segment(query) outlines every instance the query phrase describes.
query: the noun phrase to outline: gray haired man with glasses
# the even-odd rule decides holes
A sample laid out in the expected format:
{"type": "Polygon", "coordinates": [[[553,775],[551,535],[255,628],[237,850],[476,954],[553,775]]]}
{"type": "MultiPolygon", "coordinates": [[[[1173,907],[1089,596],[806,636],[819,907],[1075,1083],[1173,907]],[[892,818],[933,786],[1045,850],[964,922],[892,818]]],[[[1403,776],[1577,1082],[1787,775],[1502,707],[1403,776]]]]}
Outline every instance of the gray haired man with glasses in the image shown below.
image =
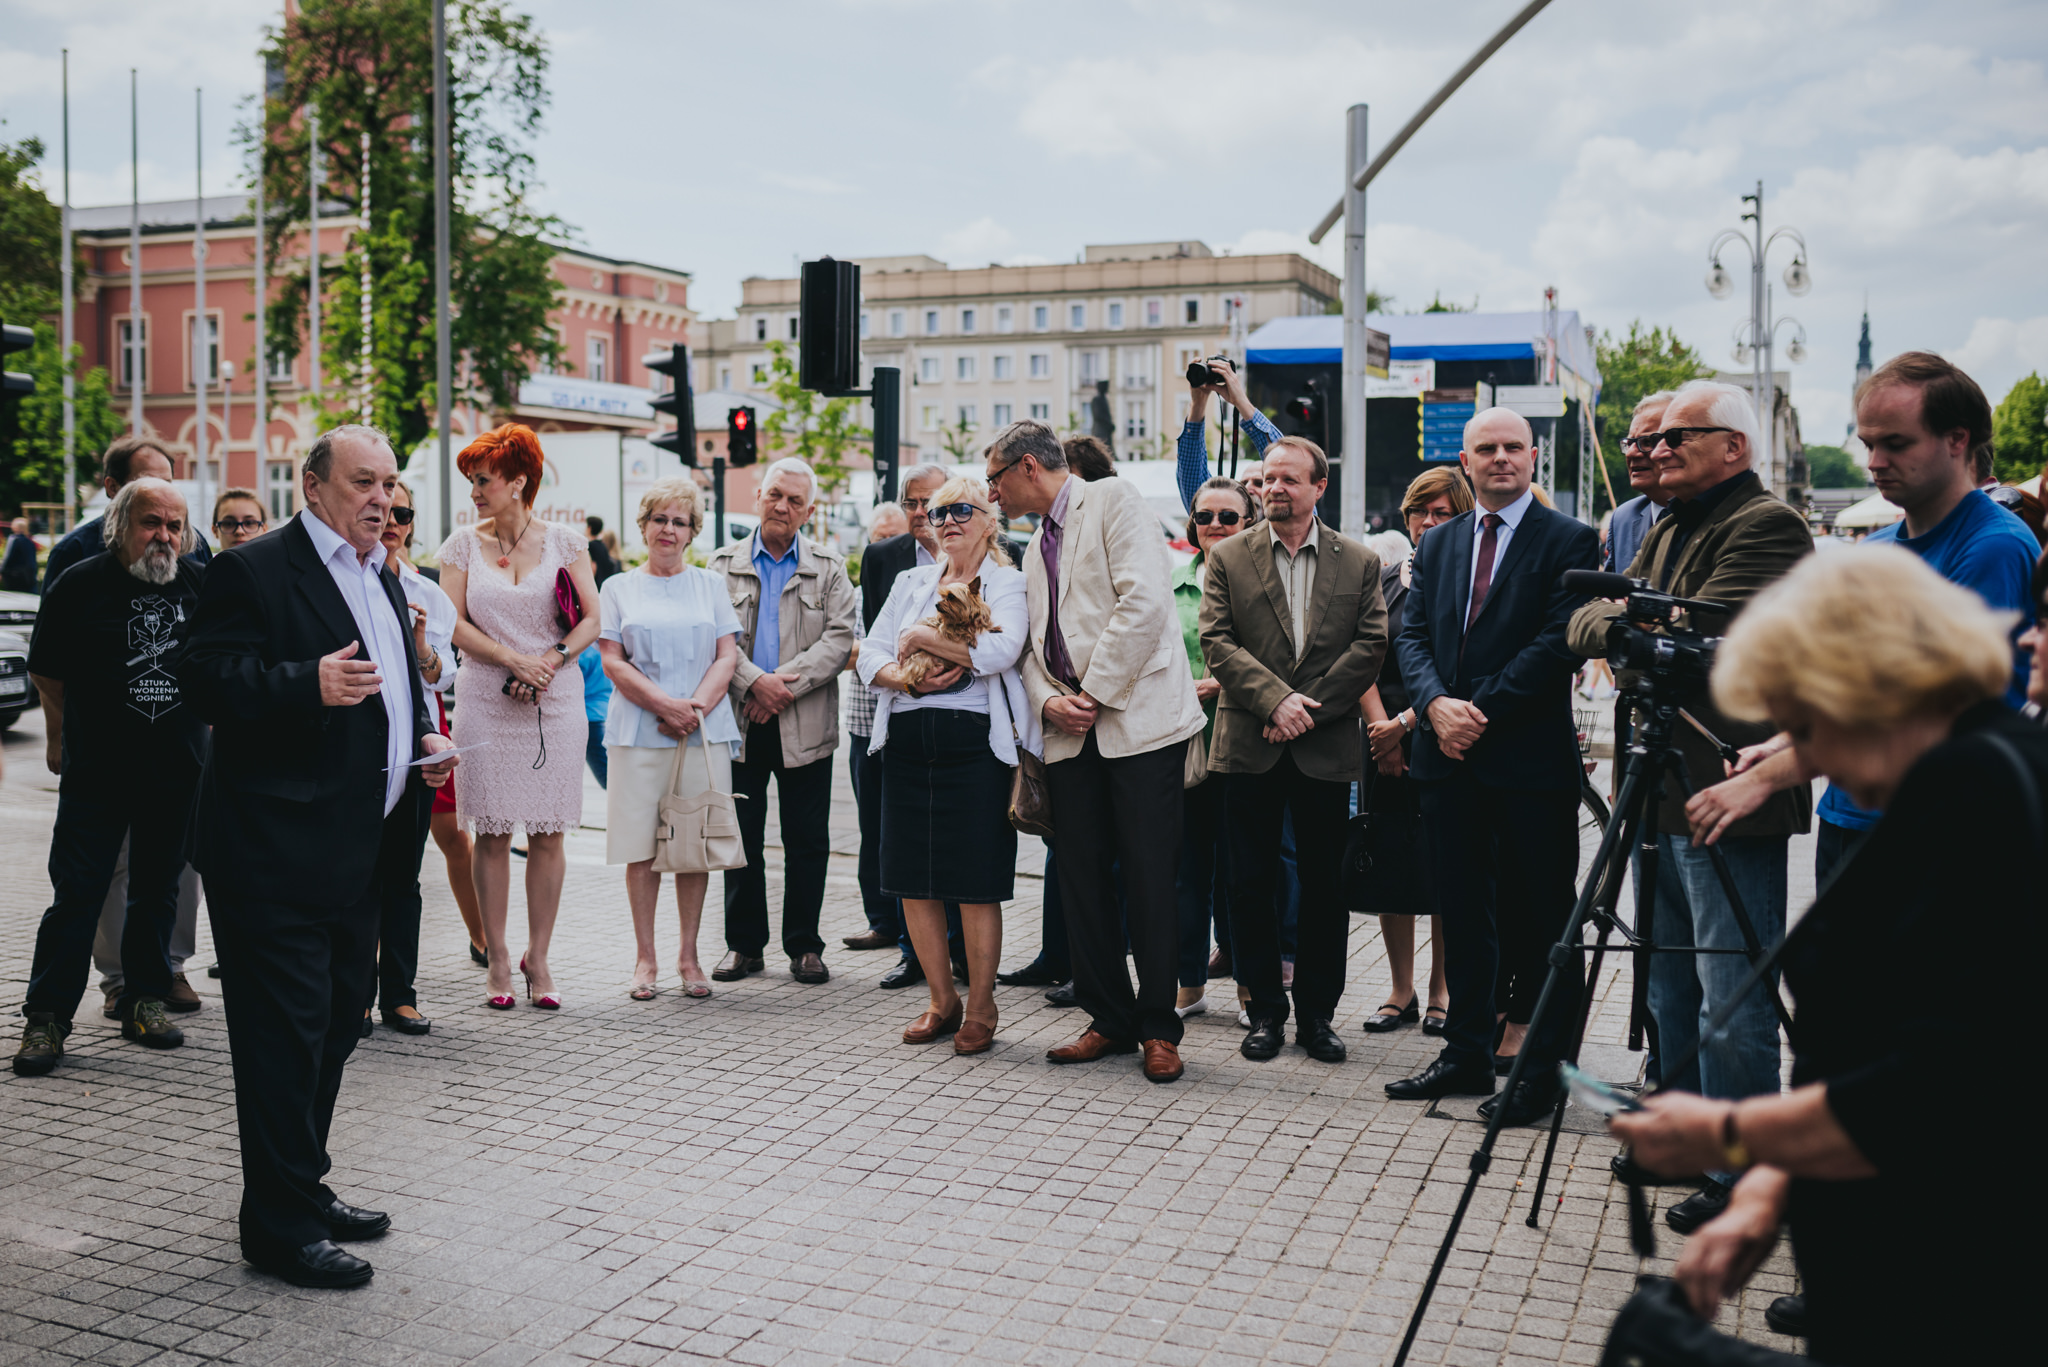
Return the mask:
{"type": "Polygon", "coordinates": [[[1629,485],[1637,495],[1617,506],[1609,518],[1603,569],[1612,572],[1625,572],[1633,562],[1643,540],[1672,498],[1662,487],[1652,453],[1665,411],[1675,392],[1662,389],[1639,400],[1634,408],[1628,433],[1620,442],[1629,485]]]}

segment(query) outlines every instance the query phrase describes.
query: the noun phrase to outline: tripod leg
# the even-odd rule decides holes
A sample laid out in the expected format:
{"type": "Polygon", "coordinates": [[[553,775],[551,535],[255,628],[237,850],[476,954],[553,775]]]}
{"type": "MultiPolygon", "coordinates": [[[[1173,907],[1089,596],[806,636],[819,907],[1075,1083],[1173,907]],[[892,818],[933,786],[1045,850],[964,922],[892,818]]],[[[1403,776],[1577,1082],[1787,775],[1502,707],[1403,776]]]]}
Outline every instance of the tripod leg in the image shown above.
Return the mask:
{"type": "Polygon", "coordinates": [[[1636,920],[1633,939],[1631,1008],[1627,1048],[1640,1052],[1646,1025],[1651,1021],[1650,990],[1653,962],[1656,890],[1659,873],[1659,849],[1655,813],[1656,804],[1653,799],[1647,804],[1639,827],[1638,856],[1635,872],[1636,920]]]}
{"type": "MultiPolygon", "coordinates": [[[[1608,938],[1608,929],[1602,926],[1591,955],[1582,1001],[1578,1027],[1571,1042],[1567,1057],[1575,1066],[1579,1061],[1589,1021],[1594,992],[1608,938]]],[[[1554,1109],[1544,1155],[1537,1177],[1527,1222],[1530,1228],[1538,1228],[1538,1218],[1559,1139],[1567,1097],[1561,1093],[1554,1109]]]]}

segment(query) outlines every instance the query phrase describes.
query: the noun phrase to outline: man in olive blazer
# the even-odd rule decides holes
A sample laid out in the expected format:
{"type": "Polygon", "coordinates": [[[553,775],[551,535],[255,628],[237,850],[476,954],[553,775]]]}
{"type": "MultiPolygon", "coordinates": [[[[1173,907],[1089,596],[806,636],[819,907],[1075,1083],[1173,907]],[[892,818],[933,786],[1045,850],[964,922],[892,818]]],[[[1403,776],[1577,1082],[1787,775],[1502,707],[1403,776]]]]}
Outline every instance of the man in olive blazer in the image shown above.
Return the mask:
{"type": "Polygon", "coordinates": [[[1297,1040],[1313,1058],[1341,1062],[1346,1049],[1329,1024],[1343,989],[1349,913],[1339,894],[1339,866],[1348,815],[1348,787],[1361,768],[1360,699],[1376,680],[1389,643],[1378,556],[1318,521],[1314,509],[1328,482],[1325,453],[1302,438],[1284,438],[1268,447],[1264,467],[1267,520],[1219,544],[1208,554],[1199,626],[1208,672],[1222,683],[1209,768],[1223,782],[1233,953],[1238,978],[1250,987],[1251,1031],[1240,1047],[1245,1057],[1264,1060],[1278,1053],[1290,1007],[1281,983],[1280,930],[1274,897],[1283,814],[1292,814],[1301,891],[1293,997],[1297,1040]]]}

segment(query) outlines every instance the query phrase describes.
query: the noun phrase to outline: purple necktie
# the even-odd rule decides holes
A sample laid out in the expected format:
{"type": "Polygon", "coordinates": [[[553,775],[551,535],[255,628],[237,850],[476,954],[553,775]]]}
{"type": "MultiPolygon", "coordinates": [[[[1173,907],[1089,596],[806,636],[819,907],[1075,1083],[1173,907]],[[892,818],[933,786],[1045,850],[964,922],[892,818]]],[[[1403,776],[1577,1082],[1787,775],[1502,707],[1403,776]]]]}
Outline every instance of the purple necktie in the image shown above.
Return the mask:
{"type": "Polygon", "coordinates": [[[1080,685],[1073,668],[1058,618],[1059,590],[1059,561],[1062,527],[1048,516],[1044,521],[1040,543],[1048,590],[1048,606],[1046,636],[1046,663],[1050,674],[1059,681],[1078,692],[1080,685]]]}
{"type": "Polygon", "coordinates": [[[1479,546],[1477,563],[1465,628],[1468,634],[1474,620],[1479,615],[1489,591],[1497,549],[1497,529],[1504,520],[1496,513],[1486,513],[1481,519],[1483,530],[1479,546]]]}

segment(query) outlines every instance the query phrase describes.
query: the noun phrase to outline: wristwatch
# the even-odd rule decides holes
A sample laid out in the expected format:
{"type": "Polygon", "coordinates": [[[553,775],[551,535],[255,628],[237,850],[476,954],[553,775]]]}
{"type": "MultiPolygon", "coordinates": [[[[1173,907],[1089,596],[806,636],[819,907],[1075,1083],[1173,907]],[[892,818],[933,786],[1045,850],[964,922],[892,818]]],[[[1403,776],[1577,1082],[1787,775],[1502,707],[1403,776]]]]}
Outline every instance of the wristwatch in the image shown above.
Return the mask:
{"type": "Polygon", "coordinates": [[[1404,708],[1401,712],[1397,713],[1394,719],[1401,725],[1405,734],[1412,734],[1414,728],[1412,723],[1407,719],[1409,710],[1404,708]]]}
{"type": "Polygon", "coordinates": [[[565,642],[557,642],[546,649],[558,652],[563,658],[565,665],[571,658],[570,653],[567,651],[565,642]]]}

